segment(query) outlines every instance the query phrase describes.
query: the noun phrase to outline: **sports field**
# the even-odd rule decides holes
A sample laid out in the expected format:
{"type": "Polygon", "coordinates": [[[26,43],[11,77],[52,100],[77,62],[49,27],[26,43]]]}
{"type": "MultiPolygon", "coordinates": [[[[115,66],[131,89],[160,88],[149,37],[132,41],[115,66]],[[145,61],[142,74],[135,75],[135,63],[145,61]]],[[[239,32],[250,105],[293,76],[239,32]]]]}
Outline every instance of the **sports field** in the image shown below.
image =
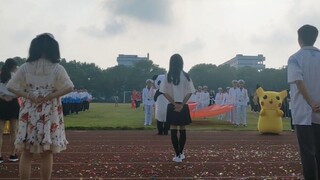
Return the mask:
{"type": "MultiPolygon", "coordinates": [[[[262,135],[253,129],[254,123],[250,121],[250,127],[234,128],[216,119],[194,120],[187,133],[187,142],[185,150],[186,158],[182,163],[172,163],[173,150],[169,136],[157,136],[154,127],[143,128],[139,123],[143,123],[143,117],[140,118],[134,127],[118,125],[114,126],[108,125],[103,127],[99,130],[90,130],[93,126],[85,130],[66,130],[69,143],[68,150],[54,156],[53,179],[302,179],[301,172],[301,167],[295,133],[286,130],[280,135],[262,135]],[[210,126],[219,126],[219,125],[229,127],[222,131],[210,126]],[[133,130],[100,130],[103,129],[118,129],[122,127],[128,127],[133,130]]],[[[18,179],[18,164],[6,162],[0,165],[0,179],[18,179]]],[[[85,116],[92,116],[94,111],[100,108],[93,106],[90,111],[67,117],[66,122],[68,127],[74,127],[75,122],[83,123],[85,116]]],[[[32,177],[36,179],[39,177],[39,157],[35,156],[32,168],[32,177]]],[[[8,136],[3,136],[5,141],[3,155],[8,156],[8,136]]],[[[109,119],[99,120],[93,118],[85,120],[95,125],[109,119]]],[[[144,114],[138,111],[133,111],[129,109],[133,115],[127,117],[134,122],[133,116],[144,114]]],[[[98,117],[106,116],[98,113],[98,117]]],[[[116,110],[112,112],[122,114],[116,110]]],[[[257,114],[251,113],[252,117],[257,114]]]]}
{"type": "MultiPolygon", "coordinates": [[[[120,104],[116,108],[114,104],[98,103],[94,103],[90,105],[90,110],[88,111],[77,114],[68,115],[65,119],[66,127],[69,129],[83,129],[87,130],[91,129],[98,130],[108,130],[112,129],[121,130],[152,130],[156,128],[156,124],[153,120],[153,126],[144,127],[144,113],[142,107],[138,109],[133,110],[130,108],[130,104],[120,104]]],[[[194,130],[202,130],[229,131],[256,131],[257,129],[258,118],[259,114],[254,112],[250,111],[248,106],[247,115],[247,119],[248,127],[243,127],[235,128],[229,123],[224,120],[219,120],[215,117],[206,118],[198,119],[194,119],[192,124],[187,129],[194,130]]],[[[288,118],[283,118],[283,126],[285,131],[290,130],[290,122],[288,118]]]]}

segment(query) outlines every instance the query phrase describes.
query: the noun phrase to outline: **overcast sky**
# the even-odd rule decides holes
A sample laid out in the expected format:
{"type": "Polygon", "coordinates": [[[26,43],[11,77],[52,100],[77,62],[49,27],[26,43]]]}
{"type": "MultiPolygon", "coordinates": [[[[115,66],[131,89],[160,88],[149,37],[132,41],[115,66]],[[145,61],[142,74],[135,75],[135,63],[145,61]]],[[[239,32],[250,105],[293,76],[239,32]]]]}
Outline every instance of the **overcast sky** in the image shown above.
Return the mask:
{"type": "MultiPolygon", "coordinates": [[[[252,55],[263,54],[266,58],[265,65],[269,68],[279,68],[286,64],[288,57],[299,49],[297,42],[297,29],[305,24],[313,24],[320,30],[320,0],[314,0],[22,0],[0,0],[0,60],[3,61],[8,58],[17,56],[28,57],[28,50],[31,40],[38,34],[45,32],[51,32],[60,44],[61,56],[69,60],[76,60],[82,62],[94,63],[103,69],[117,65],[116,59],[119,54],[133,54],[145,57],[148,53],[155,64],[167,69],[170,56],[175,53],[180,53],[185,60],[185,70],[189,70],[192,66],[202,63],[209,63],[219,65],[232,58],[237,54],[252,55]]],[[[315,45],[320,46],[319,39],[315,45]]]]}

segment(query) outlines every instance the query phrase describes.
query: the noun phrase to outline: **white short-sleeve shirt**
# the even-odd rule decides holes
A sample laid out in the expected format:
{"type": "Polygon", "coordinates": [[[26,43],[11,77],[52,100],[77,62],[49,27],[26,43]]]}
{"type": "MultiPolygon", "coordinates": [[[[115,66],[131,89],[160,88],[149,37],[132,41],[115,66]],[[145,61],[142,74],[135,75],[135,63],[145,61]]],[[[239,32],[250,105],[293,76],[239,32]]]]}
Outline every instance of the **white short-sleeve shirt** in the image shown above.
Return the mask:
{"type": "Polygon", "coordinates": [[[314,113],[302,95],[297,88],[295,81],[302,80],[310,97],[316,102],[320,102],[320,50],[311,46],[301,48],[297,53],[296,53],[291,56],[288,61],[288,69],[287,67],[288,75],[288,82],[290,85],[291,109],[293,122],[294,125],[310,125],[313,123],[320,124],[320,113],[314,113]]]}
{"type": "Polygon", "coordinates": [[[247,89],[243,88],[241,89],[242,88],[237,88],[235,92],[235,96],[236,94],[235,98],[236,102],[235,103],[236,105],[243,106],[247,105],[248,101],[249,101],[247,89]]]}
{"type": "Polygon", "coordinates": [[[161,83],[160,88],[160,92],[169,94],[174,100],[176,102],[183,102],[183,100],[187,94],[194,93],[195,91],[195,89],[192,80],[188,81],[188,80],[182,71],[181,70],[180,77],[180,83],[177,85],[172,84],[174,83],[169,83],[167,80],[167,75],[166,73],[165,80],[161,83]]]}
{"type": "Polygon", "coordinates": [[[142,96],[143,104],[146,105],[154,105],[155,101],[154,103],[154,97],[155,91],[152,87],[149,89],[146,87],[145,87],[142,92],[142,96]]]}

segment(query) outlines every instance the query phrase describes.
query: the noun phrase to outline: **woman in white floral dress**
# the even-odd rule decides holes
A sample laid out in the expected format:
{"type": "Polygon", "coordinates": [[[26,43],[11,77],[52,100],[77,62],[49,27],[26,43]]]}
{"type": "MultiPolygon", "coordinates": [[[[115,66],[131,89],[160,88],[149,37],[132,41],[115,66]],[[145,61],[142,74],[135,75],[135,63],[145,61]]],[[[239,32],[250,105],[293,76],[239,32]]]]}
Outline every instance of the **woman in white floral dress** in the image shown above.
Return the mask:
{"type": "Polygon", "coordinates": [[[50,33],[45,33],[39,35],[32,40],[29,51],[29,56],[25,64],[20,67],[16,73],[8,83],[7,88],[14,93],[22,98],[22,102],[19,117],[19,125],[17,137],[15,143],[15,148],[21,152],[19,171],[21,179],[29,179],[31,171],[31,161],[34,153],[40,154],[40,171],[41,179],[50,179],[52,170],[53,158],[53,153],[57,153],[66,149],[67,141],[65,135],[64,123],[62,109],[61,99],[60,97],[72,91],[74,86],[63,66],[59,65],[60,57],[59,44],[50,33]]]}

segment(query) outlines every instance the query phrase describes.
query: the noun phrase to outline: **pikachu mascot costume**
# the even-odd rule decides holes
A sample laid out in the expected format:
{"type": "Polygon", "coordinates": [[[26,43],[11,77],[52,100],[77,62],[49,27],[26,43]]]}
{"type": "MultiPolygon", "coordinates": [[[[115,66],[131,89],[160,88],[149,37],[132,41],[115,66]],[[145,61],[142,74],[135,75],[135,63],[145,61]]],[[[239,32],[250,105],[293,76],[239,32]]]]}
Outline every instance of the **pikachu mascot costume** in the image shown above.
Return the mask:
{"type": "Polygon", "coordinates": [[[283,112],[280,108],[281,108],[283,100],[284,100],[287,95],[287,91],[285,90],[280,92],[268,91],[264,91],[263,88],[259,87],[256,91],[257,94],[259,98],[259,102],[261,107],[261,109],[258,122],[258,129],[260,133],[265,133],[280,134],[283,130],[282,117],[284,113],[283,112]]]}

